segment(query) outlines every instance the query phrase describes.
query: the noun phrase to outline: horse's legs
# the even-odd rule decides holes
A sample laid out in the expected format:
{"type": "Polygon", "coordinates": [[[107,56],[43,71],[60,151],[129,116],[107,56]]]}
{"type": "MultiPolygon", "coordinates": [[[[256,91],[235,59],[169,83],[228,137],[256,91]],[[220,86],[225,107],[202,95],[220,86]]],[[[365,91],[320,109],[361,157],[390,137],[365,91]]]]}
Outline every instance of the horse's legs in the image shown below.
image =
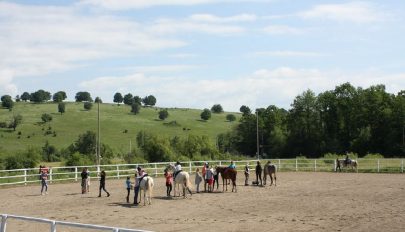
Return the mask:
{"type": "MultiPolygon", "coordinates": [[[[262,173],[264,174],[263,181],[263,185],[266,185],[267,177],[267,173],[266,172],[262,173]]],[[[270,173],[270,177],[271,179],[271,175],[270,173]]]]}
{"type": "MultiPolygon", "coordinates": [[[[224,185],[225,187],[224,178],[225,177],[222,177],[223,183],[223,193],[224,191],[224,187],[225,189],[224,185]]],[[[222,176],[222,175],[221,174],[221,176],[222,176]]]]}

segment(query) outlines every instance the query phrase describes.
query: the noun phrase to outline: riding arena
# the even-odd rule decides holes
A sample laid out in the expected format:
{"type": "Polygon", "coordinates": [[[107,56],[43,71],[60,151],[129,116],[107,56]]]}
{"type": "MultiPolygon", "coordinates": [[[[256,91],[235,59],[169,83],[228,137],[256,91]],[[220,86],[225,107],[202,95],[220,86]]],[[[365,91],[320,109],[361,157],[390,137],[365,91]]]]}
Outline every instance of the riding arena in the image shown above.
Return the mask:
{"type": "MultiPolygon", "coordinates": [[[[249,186],[245,186],[243,167],[246,163],[237,163],[236,191],[232,191],[232,181],[228,181],[228,190],[222,191],[222,178],[219,178],[219,188],[214,186],[214,192],[204,192],[204,183],[200,188],[200,193],[196,193],[194,184],[195,168],[182,168],[190,173],[192,196],[166,197],[165,178],[150,171],[149,175],[153,176],[153,195],[150,203],[136,205],[125,202],[126,190],[124,185],[127,174],[122,171],[120,178],[112,178],[112,171],[106,182],[106,187],[112,196],[98,197],[98,179],[92,178],[89,194],[82,194],[80,190],[80,181],[55,181],[49,184],[49,195],[39,195],[39,183],[31,183],[24,186],[4,185],[0,187],[0,213],[80,223],[122,227],[150,231],[402,231],[405,227],[405,185],[403,173],[366,173],[354,171],[347,167],[340,172],[335,172],[332,165],[327,172],[318,167],[318,170],[277,170],[277,183],[272,185],[268,176],[266,185],[251,185],[256,179],[254,167],[256,163],[252,161],[250,167],[249,186]]],[[[49,225],[43,223],[22,221],[9,218],[7,222],[7,231],[49,231],[49,225]]],[[[61,226],[57,231],[99,231],[95,230],[73,228],[61,226]]],[[[133,200],[133,190],[131,196],[133,200]]]]}

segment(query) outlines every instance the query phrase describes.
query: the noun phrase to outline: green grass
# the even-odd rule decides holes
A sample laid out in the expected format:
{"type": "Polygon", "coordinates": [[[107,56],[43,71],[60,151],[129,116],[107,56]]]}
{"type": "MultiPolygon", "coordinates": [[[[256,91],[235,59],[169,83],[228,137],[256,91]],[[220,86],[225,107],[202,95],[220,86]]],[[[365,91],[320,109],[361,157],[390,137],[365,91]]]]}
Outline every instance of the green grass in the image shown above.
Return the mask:
{"type": "MultiPolygon", "coordinates": [[[[133,149],[136,145],[136,135],[139,131],[143,130],[167,137],[179,136],[184,138],[190,134],[195,135],[207,135],[214,144],[217,135],[230,130],[237,122],[227,122],[226,117],[227,113],[217,114],[212,114],[212,118],[207,121],[201,121],[200,116],[201,110],[191,109],[184,109],[168,108],[169,117],[164,121],[158,119],[159,108],[142,108],[140,113],[137,115],[130,113],[130,106],[125,105],[107,104],[100,104],[101,141],[111,147],[115,153],[124,153],[129,151],[130,141],[131,139],[133,149]],[[129,132],[124,133],[125,129],[129,132]],[[175,121],[177,123],[169,123],[175,121]]],[[[66,102],[66,112],[62,116],[58,111],[56,103],[36,104],[21,102],[15,104],[14,110],[10,112],[6,109],[0,109],[0,122],[9,122],[13,114],[20,114],[24,117],[22,124],[18,126],[15,132],[12,129],[0,128],[0,156],[7,154],[13,154],[25,150],[30,146],[38,147],[42,147],[47,140],[58,149],[65,148],[71,144],[77,139],[79,135],[89,130],[97,132],[97,107],[96,103],[90,111],[85,111],[82,103],[66,102]],[[53,119],[50,123],[43,124],[41,118],[42,113],[47,113],[52,115],[53,119]],[[44,135],[50,125],[52,127],[51,132],[55,131],[58,136],[48,135],[44,135]],[[20,137],[17,132],[21,132],[20,137]]],[[[238,120],[242,116],[238,113],[234,113],[238,120]]]]}

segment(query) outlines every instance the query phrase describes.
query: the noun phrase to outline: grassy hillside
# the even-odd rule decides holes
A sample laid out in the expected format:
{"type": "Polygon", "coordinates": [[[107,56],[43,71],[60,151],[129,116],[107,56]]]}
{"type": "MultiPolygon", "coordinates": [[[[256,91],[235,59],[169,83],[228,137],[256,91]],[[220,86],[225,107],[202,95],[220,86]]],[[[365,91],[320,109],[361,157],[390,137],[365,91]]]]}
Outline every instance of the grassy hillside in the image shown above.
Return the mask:
{"type": "MultiPolygon", "coordinates": [[[[207,135],[214,143],[218,134],[229,130],[238,122],[228,122],[225,117],[228,113],[217,114],[213,114],[210,120],[205,122],[200,119],[201,110],[189,109],[168,109],[169,117],[164,121],[158,119],[158,108],[142,108],[140,113],[137,115],[130,113],[130,106],[124,105],[117,106],[116,104],[100,104],[101,141],[111,147],[115,153],[120,153],[129,151],[130,139],[132,143],[133,148],[136,142],[136,135],[139,131],[143,130],[155,133],[164,136],[171,137],[176,135],[184,137],[190,134],[197,135],[207,135]],[[176,121],[178,125],[171,125],[171,121],[176,121]],[[125,129],[129,132],[124,133],[125,129]]],[[[42,147],[46,141],[60,149],[66,147],[76,140],[78,136],[88,130],[97,131],[97,104],[89,111],[84,110],[83,103],[66,103],[66,112],[62,115],[58,113],[57,104],[53,103],[37,104],[18,102],[11,112],[6,109],[0,109],[0,122],[9,122],[13,114],[20,114],[24,117],[22,124],[18,126],[15,132],[12,129],[0,128],[0,155],[11,154],[24,150],[29,146],[42,147]],[[50,123],[42,123],[41,116],[44,112],[52,115],[53,119],[50,123]],[[57,133],[55,138],[53,134],[45,135],[49,127],[57,133]]],[[[238,120],[241,115],[237,113],[234,113],[238,120]]]]}

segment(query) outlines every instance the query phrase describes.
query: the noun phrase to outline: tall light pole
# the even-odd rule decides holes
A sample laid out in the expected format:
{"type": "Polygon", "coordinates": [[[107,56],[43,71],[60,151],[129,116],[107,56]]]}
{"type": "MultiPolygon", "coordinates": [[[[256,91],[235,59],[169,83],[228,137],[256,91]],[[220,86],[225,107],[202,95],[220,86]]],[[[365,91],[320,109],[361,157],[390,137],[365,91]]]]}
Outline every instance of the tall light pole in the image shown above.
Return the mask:
{"type": "Polygon", "coordinates": [[[257,141],[257,157],[258,161],[260,159],[259,154],[260,156],[259,139],[259,134],[258,119],[258,111],[256,108],[256,130],[257,134],[256,132],[257,137],[256,135],[257,139],[256,137],[257,141]]]}
{"type": "Polygon", "coordinates": [[[97,173],[101,172],[100,171],[100,148],[101,144],[100,133],[100,103],[98,100],[98,112],[97,116],[98,120],[98,125],[97,148],[96,162],[97,164],[97,173]]]}

